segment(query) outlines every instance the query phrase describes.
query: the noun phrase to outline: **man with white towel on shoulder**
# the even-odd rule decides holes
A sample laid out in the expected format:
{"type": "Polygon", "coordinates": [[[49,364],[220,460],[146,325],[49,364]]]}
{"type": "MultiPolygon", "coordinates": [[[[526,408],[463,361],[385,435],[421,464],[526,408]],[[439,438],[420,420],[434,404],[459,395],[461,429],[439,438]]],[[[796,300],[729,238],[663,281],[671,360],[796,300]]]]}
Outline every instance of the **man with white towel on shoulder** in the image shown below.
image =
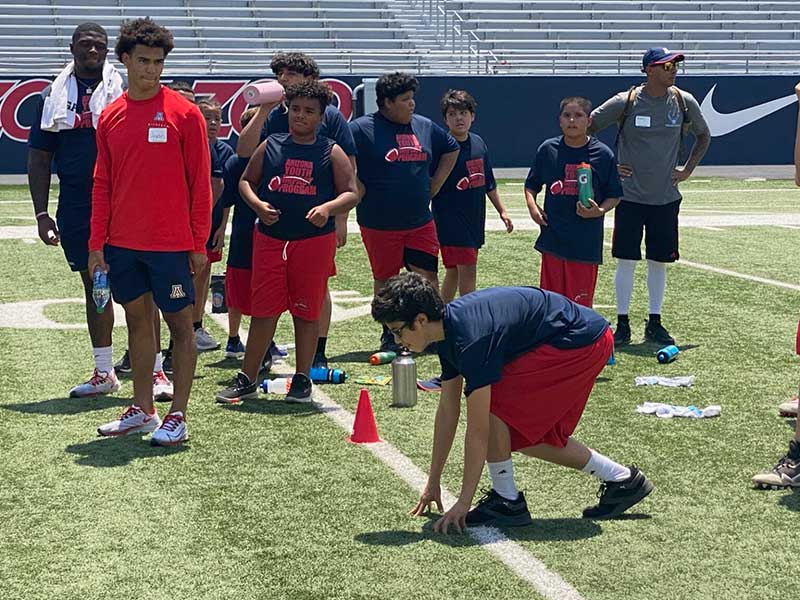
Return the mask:
{"type": "Polygon", "coordinates": [[[73,59],[42,94],[30,132],[27,168],[29,185],[40,238],[45,244],[53,246],[61,245],[71,270],[80,273],[85,291],[87,325],[93,348],[95,368],[91,378],[69,390],[71,398],[113,393],[119,389],[119,383],[112,365],[112,333],[115,313],[110,303],[102,314],[97,314],[92,297],[92,274],[88,272],[88,246],[90,223],[93,173],[97,154],[95,130],[101,111],[123,93],[123,79],[117,70],[106,60],[108,36],[103,27],[94,23],[83,23],[74,30],[70,47],[73,59]],[[47,211],[53,159],[60,184],[55,222],[47,211]]]}

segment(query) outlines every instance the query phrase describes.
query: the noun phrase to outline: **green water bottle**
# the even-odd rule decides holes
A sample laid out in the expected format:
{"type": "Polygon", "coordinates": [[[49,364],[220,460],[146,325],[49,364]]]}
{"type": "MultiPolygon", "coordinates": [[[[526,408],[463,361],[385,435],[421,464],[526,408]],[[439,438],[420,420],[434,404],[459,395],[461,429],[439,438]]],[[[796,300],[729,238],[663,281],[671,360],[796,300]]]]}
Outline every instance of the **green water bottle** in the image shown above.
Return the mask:
{"type": "Polygon", "coordinates": [[[592,176],[591,166],[586,163],[580,163],[576,170],[576,174],[578,185],[578,197],[581,204],[586,208],[590,208],[589,199],[593,197],[592,176]]]}

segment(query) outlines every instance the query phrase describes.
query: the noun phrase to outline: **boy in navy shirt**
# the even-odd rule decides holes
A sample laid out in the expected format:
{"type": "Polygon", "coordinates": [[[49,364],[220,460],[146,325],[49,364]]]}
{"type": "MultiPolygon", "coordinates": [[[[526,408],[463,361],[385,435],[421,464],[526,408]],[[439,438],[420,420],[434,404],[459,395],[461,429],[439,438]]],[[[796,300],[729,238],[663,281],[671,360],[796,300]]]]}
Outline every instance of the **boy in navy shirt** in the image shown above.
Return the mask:
{"type": "Polygon", "coordinates": [[[449,90],[441,99],[442,113],[450,133],[461,147],[456,164],[437,195],[432,199],[432,211],[441,248],[442,259],[446,270],[441,289],[443,300],[447,303],[454,299],[457,290],[461,296],[476,290],[476,270],[478,250],[484,244],[485,216],[486,212],[485,199],[487,194],[509,233],[513,230],[513,224],[499,196],[486,145],[482,138],[470,130],[475,118],[476,102],[470,94],[462,90],[449,90]]]}
{"type": "Polygon", "coordinates": [[[601,519],[614,518],[647,496],[654,487],[635,466],[625,467],[586,447],[572,437],[596,378],[605,365],[613,347],[613,337],[605,318],[555,293],[531,287],[490,288],[469,294],[445,305],[435,287],[415,273],[405,273],[391,278],[373,300],[372,317],[388,327],[402,345],[419,352],[436,341],[444,380],[435,422],[431,467],[427,485],[412,514],[422,515],[434,501],[442,511],[440,480],[459,422],[462,388],[466,382],[467,418],[462,486],[458,501],[434,524],[434,531],[446,533],[451,523],[459,532],[467,525],[521,526],[532,523],[523,493],[517,490],[513,477],[512,450],[592,474],[602,481],[599,505],[584,509],[584,518],[601,519]],[[469,510],[486,461],[488,465],[493,487],[474,509],[469,510]]]}
{"type": "Polygon", "coordinates": [[[560,102],[559,123],[564,135],[546,140],[539,148],[525,183],[525,197],[531,217],[541,228],[535,247],[542,255],[540,282],[542,288],[557,292],[578,303],[588,307],[592,306],[597,277],[598,265],[602,263],[603,239],[603,216],[619,204],[622,193],[615,155],[605,144],[586,134],[590,124],[591,102],[583,97],[567,97],[560,102]],[[585,208],[578,200],[578,188],[576,171],[580,163],[590,164],[592,171],[593,196],[589,201],[591,207],[585,208]],[[544,185],[546,190],[544,208],[539,207],[535,199],[544,185]]]}
{"type": "MultiPolygon", "coordinates": [[[[376,83],[377,112],[360,117],[350,124],[358,152],[357,169],[362,199],[357,209],[357,218],[373,274],[375,294],[382,288],[386,280],[405,267],[438,284],[437,276],[439,244],[430,209],[431,198],[437,194],[452,170],[458,157],[459,145],[447,132],[427,118],[414,114],[414,96],[419,86],[417,80],[409,74],[396,72],[381,76],[376,83]],[[438,165],[431,176],[431,165],[438,165]]],[[[381,350],[396,350],[398,346],[385,328],[381,340],[381,350]]]]}
{"type": "Polygon", "coordinates": [[[311,402],[312,387],[309,375],[318,336],[318,322],[336,249],[334,216],[352,209],[358,201],[355,178],[350,162],[343,150],[334,141],[316,134],[324,111],[333,97],[328,87],[315,81],[309,81],[287,88],[290,134],[272,134],[258,148],[251,159],[239,184],[240,193],[257,215],[259,221],[253,242],[251,293],[251,327],[241,372],[237,374],[231,385],[217,395],[217,402],[232,404],[257,396],[257,375],[282,313],[288,310],[292,314],[295,330],[297,368],[285,401],[301,403],[311,402]]]}

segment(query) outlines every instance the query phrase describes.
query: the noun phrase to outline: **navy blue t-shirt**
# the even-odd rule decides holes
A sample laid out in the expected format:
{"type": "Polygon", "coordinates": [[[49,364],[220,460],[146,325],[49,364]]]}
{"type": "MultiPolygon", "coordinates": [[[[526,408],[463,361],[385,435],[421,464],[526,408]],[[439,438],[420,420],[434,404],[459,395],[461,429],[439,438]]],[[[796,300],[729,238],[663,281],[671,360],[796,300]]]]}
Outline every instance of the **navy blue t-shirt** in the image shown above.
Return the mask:
{"type": "Polygon", "coordinates": [[[227,261],[227,265],[234,268],[250,269],[252,265],[253,234],[256,218],[256,214],[239,193],[239,182],[249,162],[249,158],[244,158],[234,154],[226,162],[224,166],[224,187],[223,194],[219,202],[224,207],[233,207],[233,212],[231,232],[227,261]]]}
{"type": "Polygon", "coordinates": [[[263,163],[262,184],[259,189],[261,199],[280,211],[280,216],[276,223],[269,225],[259,222],[258,226],[260,231],[271,237],[283,240],[296,240],[305,239],[329,233],[335,230],[335,220],[332,215],[323,227],[317,227],[305,218],[310,209],[329,201],[336,197],[333,169],[331,161],[331,151],[335,143],[327,137],[317,136],[314,144],[297,144],[292,138],[291,133],[271,134],[267,139],[263,163]]]}
{"type": "Polygon", "coordinates": [[[486,194],[497,187],[493,174],[487,148],[483,139],[475,133],[470,133],[465,141],[459,142],[460,150],[456,165],[438,193],[432,200],[432,211],[436,226],[440,245],[479,248],[484,244],[485,234],[486,194]]]}
{"type": "MultiPolygon", "coordinates": [[[[210,145],[211,161],[211,178],[224,178],[224,166],[229,158],[236,154],[230,145],[219,139],[210,145]]],[[[208,249],[212,247],[212,241],[214,233],[220,226],[222,221],[224,207],[221,197],[214,206],[212,212],[212,217],[210,235],[207,244],[208,249]]]]}
{"type": "Polygon", "coordinates": [[[437,344],[442,370],[442,380],[450,380],[461,374],[466,379],[465,392],[468,396],[474,390],[495,383],[501,379],[503,367],[523,354],[545,344],[561,349],[573,349],[591,345],[601,337],[609,326],[605,318],[592,310],[574,303],[559,294],[532,287],[499,287],[481,290],[461,297],[446,305],[443,323],[445,339],[437,344]]]}
{"type": "Polygon", "coordinates": [[[607,198],[621,198],[623,193],[617,168],[617,160],[610,148],[596,138],[591,137],[586,145],[579,148],[572,148],[563,141],[563,136],[547,139],[538,149],[535,160],[526,180],[525,187],[537,193],[545,186],[544,210],[547,216],[548,225],[542,228],[535,245],[538,251],[552,254],[566,260],[595,264],[602,264],[603,242],[603,218],[584,219],[576,214],[578,192],[576,169],[581,162],[587,163],[592,167],[593,200],[599,205],[607,198]]]}
{"type": "Polygon", "coordinates": [[[430,202],[431,164],[437,163],[441,155],[459,150],[459,145],[449,133],[425,117],[414,115],[410,124],[400,124],[387,120],[379,111],[359,118],[350,124],[358,153],[357,158],[358,176],[366,188],[366,194],[356,208],[358,223],[365,227],[381,230],[405,230],[420,227],[431,220],[430,202]]]}
{"type": "MultiPolygon", "coordinates": [[[[335,106],[327,105],[322,121],[317,131],[317,135],[332,139],[341,147],[348,156],[355,156],[357,152],[353,137],[348,124],[341,112],[335,106]]],[[[262,142],[271,134],[289,132],[288,109],[282,105],[278,105],[270,111],[259,138],[262,142]]]]}
{"type": "Polygon", "coordinates": [[[77,79],[78,90],[77,113],[80,119],[78,126],[70,130],[51,132],[41,130],[41,119],[44,99],[50,92],[49,86],[37,100],[35,115],[30,131],[28,143],[30,148],[46,151],[52,154],[55,162],[55,169],[59,179],[59,202],[57,212],[58,225],[62,234],[66,234],[89,227],[93,176],[97,152],[92,115],[89,105],[92,90],[98,82],[86,82],[77,79]]]}

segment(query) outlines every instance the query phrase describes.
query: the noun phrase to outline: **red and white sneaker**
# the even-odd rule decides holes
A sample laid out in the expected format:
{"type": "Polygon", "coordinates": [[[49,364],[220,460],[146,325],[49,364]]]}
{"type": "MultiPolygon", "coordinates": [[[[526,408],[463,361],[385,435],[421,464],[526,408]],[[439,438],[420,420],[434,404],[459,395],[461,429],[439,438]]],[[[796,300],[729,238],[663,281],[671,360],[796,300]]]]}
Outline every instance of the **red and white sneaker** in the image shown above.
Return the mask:
{"type": "Polygon", "coordinates": [[[163,370],[153,373],[153,399],[156,401],[172,401],[174,392],[173,383],[168,378],[163,370]]]}
{"type": "Polygon", "coordinates": [[[120,384],[113,369],[108,373],[99,371],[95,368],[92,375],[87,381],[76,386],[71,389],[69,395],[73,398],[87,397],[114,393],[120,389],[120,384]]]}
{"type": "Polygon", "coordinates": [[[118,436],[139,433],[148,433],[154,431],[161,425],[161,421],[155,408],[152,414],[147,414],[139,407],[135,405],[131,405],[118,419],[105,424],[98,427],[97,431],[100,436],[118,436]]]}
{"type": "Polygon", "coordinates": [[[188,440],[188,430],[184,416],[182,412],[177,411],[166,415],[161,425],[153,434],[151,438],[151,445],[172,446],[180,444],[188,440]]]}

